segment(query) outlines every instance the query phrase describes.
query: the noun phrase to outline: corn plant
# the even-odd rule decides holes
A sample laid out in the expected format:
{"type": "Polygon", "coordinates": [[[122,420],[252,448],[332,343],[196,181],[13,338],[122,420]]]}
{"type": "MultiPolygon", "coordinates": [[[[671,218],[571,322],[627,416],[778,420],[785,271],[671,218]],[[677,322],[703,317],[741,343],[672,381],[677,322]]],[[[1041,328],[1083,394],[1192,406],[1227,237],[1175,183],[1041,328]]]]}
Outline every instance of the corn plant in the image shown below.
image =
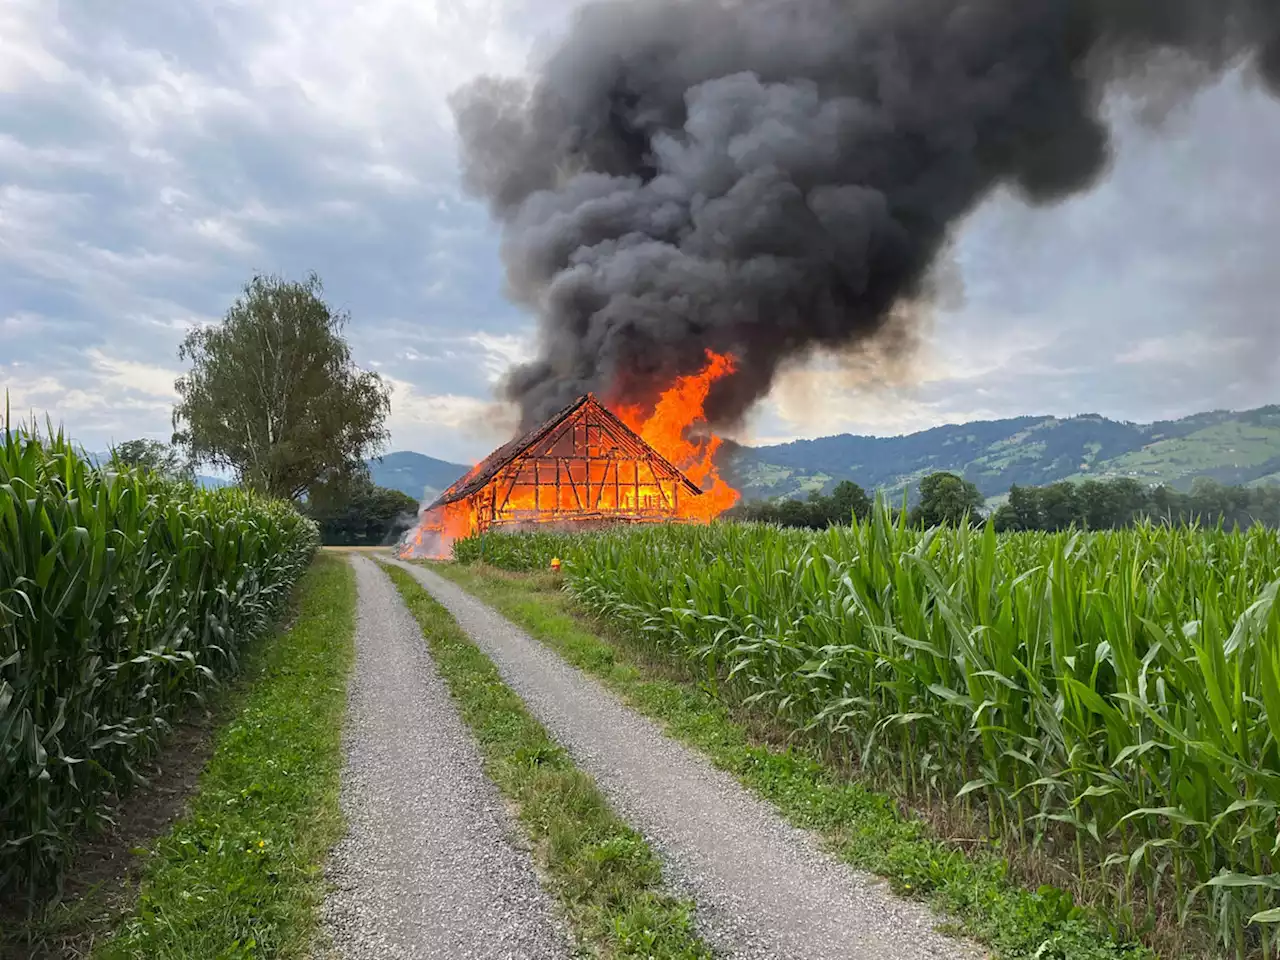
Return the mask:
{"type": "Polygon", "coordinates": [[[317,528],[288,505],[264,500],[237,489],[209,492],[149,475],[99,470],[78,453],[60,432],[41,437],[33,428],[6,425],[0,455],[0,891],[34,892],[57,880],[78,834],[108,820],[111,800],[137,777],[138,763],[152,753],[176,713],[215,682],[235,673],[245,642],[267,630],[318,546],[317,528]]]}
{"type": "Polygon", "coordinates": [[[571,534],[530,531],[518,533],[479,533],[454,542],[452,556],[455,561],[468,564],[483,563],[512,571],[521,572],[548,568],[552,560],[573,547],[576,542],[588,534],[571,534]]]}
{"type": "Polygon", "coordinates": [[[650,527],[521,548],[489,542],[489,555],[558,553],[565,561],[569,588],[588,608],[632,627],[658,650],[696,665],[719,694],[754,705],[811,734],[872,776],[904,793],[968,807],[1001,843],[1036,848],[1072,874],[1064,883],[1104,891],[1114,914],[1137,931],[1157,921],[1206,923],[1236,957],[1276,955],[1270,925],[1280,920],[1277,817],[1280,805],[1280,540],[1275,532],[1145,526],[1118,532],[996,535],[991,527],[914,531],[882,506],[868,520],[816,533],[745,524],[650,527]]]}

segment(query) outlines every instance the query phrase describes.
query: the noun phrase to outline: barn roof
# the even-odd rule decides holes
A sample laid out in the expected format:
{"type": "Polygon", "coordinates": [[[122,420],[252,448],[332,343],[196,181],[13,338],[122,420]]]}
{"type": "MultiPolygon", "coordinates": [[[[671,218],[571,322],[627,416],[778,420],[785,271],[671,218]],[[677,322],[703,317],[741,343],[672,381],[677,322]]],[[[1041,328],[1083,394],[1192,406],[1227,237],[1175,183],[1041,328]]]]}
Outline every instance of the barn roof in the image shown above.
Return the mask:
{"type": "Polygon", "coordinates": [[[593,406],[619,438],[629,440],[671,472],[694,495],[701,495],[702,491],[677,468],[663,457],[590,393],[575,400],[541,424],[496,449],[478,465],[448,488],[430,505],[430,509],[468,498],[487,485],[500,470],[545,438],[581,409],[589,405],[593,406]]]}

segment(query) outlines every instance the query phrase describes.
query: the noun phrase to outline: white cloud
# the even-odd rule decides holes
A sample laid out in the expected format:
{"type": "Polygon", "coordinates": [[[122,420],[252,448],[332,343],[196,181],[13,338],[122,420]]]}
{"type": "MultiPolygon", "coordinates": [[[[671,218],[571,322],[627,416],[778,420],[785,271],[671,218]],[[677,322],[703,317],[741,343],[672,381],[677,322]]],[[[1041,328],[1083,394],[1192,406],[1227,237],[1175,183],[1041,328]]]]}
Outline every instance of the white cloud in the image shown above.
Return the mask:
{"type": "Polygon", "coordinates": [[[92,77],[81,75],[80,82],[88,86],[109,117],[138,149],[140,156],[165,163],[172,162],[174,158],[163,147],[165,132],[175,127],[199,126],[208,116],[220,112],[235,113],[245,117],[265,120],[262,104],[245,91],[232,89],[191,71],[177,67],[159,51],[117,46],[110,50],[121,67],[129,73],[149,77],[144,83],[94,86],[92,77]]]}
{"type": "Polygon", "coordinates": [[[167,420],[171,406],[144,391],[120,390],[118,384],[111,384],[111,374],[104,378],[91,373],[80,375],[65,371],[54,374],[32,371],[23,363],[0,364],[0,393],[6,394],[14,421],[34,421],[42,428],[47,418],[57,426],[64,426],[72,437],[86,446],[97,447],[135,437],[148,436],[167,439],[169,433],[167,420]]]}
{"type": "Polygon", "coordinates": [[[43,0],[7,0],[0,8],[0,92],[15,92],[34,80],[47,83],[64,80],[70,73],[67,65],[49,51],[43,40],[61,32],[57,22],[56,5],[43,0]]]}
{"type": "Polygon", "coordinates": [[[469,396],[453,394],[424,394],[409,382],[393,378],[385,378],[392,388],[391,422],[406,426],[411,424],[437,426],[458,429],[487,425],[500,432],[510,425],[512,412],[502,404],[469,396]]]}
{"type": "Polygon", "coordinates": [[[241,230],[227,219],[210,217],[201,219],[195,222],[194,229],[197,234],[215,245],[237,253],[246,253],[257,249],[257,245],[248,239],[241,230]]]}
{"type": "Polygon", "coordinates": [[[96,147],[70,147],[27,144],[8,134],[0,133],[0,170],[6,167],[33,170],[65,169],[78,170],[101,168],[108,159],[107,151],[96,147]]]}
{"type": "Polygon", "coordinates": [[[102,384],[143,395],[173,401],[177,396],[174,385],[180,374],[176,371],[153,365],[109,356],[95,348],[86,352],[102,384]]]}
{"type": "Polygon", "coordinates": [[[465,395],[424,393],[407,381],[385,377],[392,388],[391,409],[388,426],[394,438],[393,448],[422,450],[434,456],[459,462],[473,462],[514,435],[519,413],[509,406],[465,395]]]}
{"type": "Polygon", "coordinates": [[[11,335],[15,336],[21,333],[33,333],[41,328],[46,324],[44,318],[33,312],[20,311],[10,315],[0,317],[0,334],[11,335]]]}
{"type": "MultiPolygon", "coordinates": [[[[400,133],[388,119],[398,115],[429,126],[434,134],[448,134],[452,124],[445,102],[448,93],[471,76],[486,71],[519,69],[525,58],[528,44],[510,25],[511,17],[526,5],[512,0],[469,0],[459,3],[422,3],[417,0],[380,0],[354,5],[345,0],[289,0],[271,5],[265,39],[248,52],[246,66],[255,86],[264,89],[295,87],[325,121],[367,137],[377,153],[389,147],[400,133]]],[[[569,3],[543,0],[548,14],[567,8],[569,3]]]]}
{"type": "Polygon", "coordinates": [[[534,352],[534,344],[531,336],[514,334],[498,335],[483,333],[477,333],[467,338],[468,342],[480,348],[483,352],[482,364],[490,383],[495,383],[515,364],[523,362],[531,358],[534,352]]]}
{"type": "Polygon", "coordinates": [[[756,420],[767,423],[747,430],[742,436],[755,443],[777,442],[777,438],[763,439],[766,435],[778,433],[786,439],[823,436],[844,432],[875,435],[897,435],[930,428],[945,423],[960,423],[972,420],[995,418],[1001,415],[997,410],[974,402],[978,397],[962,394],[937,400],[926,399],[918,386],[908,385],[862,389],[851,387],[842,371],[810,369],[788,373],[779,379],[756,420]]]}

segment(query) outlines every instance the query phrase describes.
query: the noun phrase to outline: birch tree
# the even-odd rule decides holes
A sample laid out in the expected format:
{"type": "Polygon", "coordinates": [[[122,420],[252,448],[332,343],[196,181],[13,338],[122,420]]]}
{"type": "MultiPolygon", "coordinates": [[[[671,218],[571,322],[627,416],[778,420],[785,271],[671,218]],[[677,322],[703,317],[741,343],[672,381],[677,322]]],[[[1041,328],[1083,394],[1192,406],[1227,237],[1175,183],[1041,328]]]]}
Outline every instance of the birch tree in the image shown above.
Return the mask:
{"type": "Polygon", "coordinates": [[[179,349],[179,359],[191,362],[191,370],[175,384],[179,397],[173,413],[174,443],[184,448],[193,460],[234,469],[241,483],[275,497],[297,501],[312,485],[365,474],[365,458],[380,451],[388,436],[384,423],[389,410],[389,389],[377,374],[363,371],[353,363],[342,331],[350,317],[325,303],[320,279],[313,273],[301,284],[273,276],[255,276],[218,325],[191,330],[179,349]]]}

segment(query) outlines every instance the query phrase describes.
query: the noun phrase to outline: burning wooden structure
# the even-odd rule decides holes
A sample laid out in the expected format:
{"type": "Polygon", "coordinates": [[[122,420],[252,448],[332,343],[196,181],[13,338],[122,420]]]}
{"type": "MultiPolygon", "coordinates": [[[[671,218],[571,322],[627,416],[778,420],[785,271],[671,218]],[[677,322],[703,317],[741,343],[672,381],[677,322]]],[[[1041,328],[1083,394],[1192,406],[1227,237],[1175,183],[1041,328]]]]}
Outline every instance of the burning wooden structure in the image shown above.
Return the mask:
{"type": "Polygon", "coordinates": [[[706,366],[699,372],[678,378],[650,406],[622,404],[612,410],[589,394],[579,398],[536,428],[497,449],[422,511],[420,526],[401,541],[400,556],[448,558],[454,541],[493,528],[522,529],[547,526],[580,528],[612,524],[674,521],[709,522],[738,501],[740,494],[721,478],[714,459],[722,441],[705,429],[704,404],[713,383],[735,372],[733,357],[708,351],[706,366]]]}
{"type": "Polygon", "coordinates": [[[444,518],[444,527],[465,525],[467,532],[530,524],[585,524],[611,522],[656,522],[686,517],[693,498],[701,496],[702,490],[589,393],[575,401],[538,427],[500,447],[430,505],[426,511],[455,515],[454,524],[444,518]]]}

